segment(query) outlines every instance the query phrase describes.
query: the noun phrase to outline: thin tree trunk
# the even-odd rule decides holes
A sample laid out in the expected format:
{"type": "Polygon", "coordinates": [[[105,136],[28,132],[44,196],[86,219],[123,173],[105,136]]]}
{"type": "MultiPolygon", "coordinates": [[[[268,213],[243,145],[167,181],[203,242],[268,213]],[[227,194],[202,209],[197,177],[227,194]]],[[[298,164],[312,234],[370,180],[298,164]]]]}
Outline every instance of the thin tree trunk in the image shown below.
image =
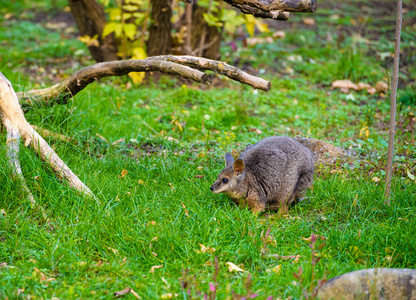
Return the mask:
{"type": "Polygon", "coordinates": [[[219,59],[220,55],[219,51],[221,39],[221,31],[218,30],[218,28],[209,26],[204,19],[203,14],[208,13],[208,9],[203,7],[199,6],[195,3],[193,7],[192,18],[191,46],[192,50],[198,55],[207,58],[215,60],[219,59]]]}
{"type": "Polygon", "coordinates": [[[99,47],[91,46],[88,47],[93,58],[98,62],[118,60],[117,54],[118,50],[117,43],[113,34],[108,35],[102,40],[101,36],[106,23],[106,19],[103,7],[95,0],[69,0],[69,4],[71,8],[72,15],[73,15],[78,27],[81,36],[88,35],[86,36],[93,37],[98,34],[99,47]]]}
{"type": "Polygon", "coordinates": [[[385,205],[390,205],[391,199],[391,185],[393,169],[394,144],[395,134],[396,108],[396,99],[398,83],[399,71],[400,40],[401,31],[402,15],[402,1],[398,0],[397,4],[396,27],[395,38],[394,65],[391,95],[390,126],[389,131],[388,154],[387,159],[386,174],[385,201],[385,205]]]}
{"type": "Polygon", "coordinates": [[[147,56],[153,56],[166,54],[170,54],[171,44],[171,35],[172,25],[171,21],[172,13],[172,0],[152,0],[151,23],[149,31],[149,37],[147,43],[147,56]]]}

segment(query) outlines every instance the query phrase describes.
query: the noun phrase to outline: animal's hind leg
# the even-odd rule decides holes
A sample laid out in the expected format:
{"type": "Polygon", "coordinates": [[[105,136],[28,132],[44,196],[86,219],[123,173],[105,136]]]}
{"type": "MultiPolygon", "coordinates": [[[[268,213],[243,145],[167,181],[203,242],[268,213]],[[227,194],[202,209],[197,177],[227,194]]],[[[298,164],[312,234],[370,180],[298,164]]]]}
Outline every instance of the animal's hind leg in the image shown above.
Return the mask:
{"type": "Polygon", "coordinates": [[[310,187],[312,185],[313,179],[313,170],[302,174],[300,176],[293,192],[293,196],[296,201],[298,201],[303,195],[306,189],[310,187]]]}

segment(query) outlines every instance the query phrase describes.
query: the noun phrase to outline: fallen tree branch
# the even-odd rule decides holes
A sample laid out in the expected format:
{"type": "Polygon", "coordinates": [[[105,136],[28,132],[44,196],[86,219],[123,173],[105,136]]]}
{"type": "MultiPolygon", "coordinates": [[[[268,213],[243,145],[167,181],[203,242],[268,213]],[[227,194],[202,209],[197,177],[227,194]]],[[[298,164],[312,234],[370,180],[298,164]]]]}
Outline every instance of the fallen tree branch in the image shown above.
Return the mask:
{"type": "Polygon", "coordinates": [[[208,59],[199,57],[187,56],[161,55],[163,56],[156,56],[147,58],[146,60],[163,60],[196,68],[206,70],[210,70],[222,75],[224,75],[232,79],[251,86],[255,88],[260,89],[265,91],[269,91],[271,87],[271,83],[268,81],[258,77],[249,74],[243,71],[238,68],[231,66],[223,62],[208,59]]]}
{"type": "Polygon", "coordinates": [[[173,63],[159,60],[125,60],[121,61],[114,61],[98,63],[80,70],[62,82],[46,89],[33,90],[17,93],[19,100],[27,104],[32,105],[37,102],[42,102],[43,104],[66,103],[66,101],[75,95],[89,84],[101,78],[112,76],[118,76],[125,75],[131,72],[152,71],[159,71],[170,74],[176,75],[209,85],[211,81],[208,75],[200,71],[188,67],[173,63]]]}
{"type": "MultiPolygon", "coordinates": [[[[8,133],[9,141],[9,149],[8,154],[10,163],[13,171],[19,178],[23,179],[22,184],[23,188],[28,190],[21,173],[20,164],[18,158],[18,140],[19,133],[26,146],[31,146],[36,152],[40,154],[41,158],[50,165],[53,170],[61,180],[65,180],[73,188],[88,196],[95,197],[88,187],[77,177],[46,142],[30,125],[25,118],[22,110],[19,105],[17,96],[11,84],[1,72],[0,75],[0,108],[1,120],[8,133]]],[[[29,201],[34,197],[29,193],[29,201]]]]}
{"type": "Polygon", "coordinates": [[[271,86],[270,82],[258,77],[250,75],[235,67],[228,65],[223,62],[196,57],[188,56],[177,56],[167,55],[165,56],[156,56],[141,60],[133,60],[115,61],[100,63],[82,69],[60,83],[45,89],[25,91],[17,93],[20,103],[31,105],[38,103],[45,105],[51,105],[57,103],[64,103],[83,89],[89,84],[103,77],[127,75],[129,72],[152,71],[159,71],[165,73],[177,75],[199,82],[209,85],[212,83],[209,75],[197,69],[209,70],[213,71],[254,87],[265,91],[269,91],[271,86]]]}
{"type": "Polygon", "coordinates": [[[65,135],[59,134],[55,132],[50,131],[44,128],[31,124],[30,126],[42,136],[44,137],[47,136],[53,139],[58,140],[69,143],[76,144],[79,142],[77,140],[72,138],[65,135]]]}
{"type": "Polygon", "coordinates": [[[248,11],[248,7],[255,8],[258,14],[265,13],[265,16],[257,15],[260,17],[267,18],[267,13],[278,11],[293,12],[315,12],[317,8],[317,0],[249,0],[223,0],[226,2],[242,11],[245,10],[249,13],[254,14],[248,11]]]}
{"type": "Polygon", "coordinates": [[[21,191],[22,189],[22,194],[26,195],[28,200],[33,208],[35,204],[35,200],[32,194],[26,184],[24,177],[22,173],[20,162],[18,155],[19,154],[20,134],[19,130],[8,118],[4,117],[2,122],[7,132],[7,139],[6,143],[7,151],[7,156],[9,163],[9,165],[15,178],[20,181],[21,191]]]}

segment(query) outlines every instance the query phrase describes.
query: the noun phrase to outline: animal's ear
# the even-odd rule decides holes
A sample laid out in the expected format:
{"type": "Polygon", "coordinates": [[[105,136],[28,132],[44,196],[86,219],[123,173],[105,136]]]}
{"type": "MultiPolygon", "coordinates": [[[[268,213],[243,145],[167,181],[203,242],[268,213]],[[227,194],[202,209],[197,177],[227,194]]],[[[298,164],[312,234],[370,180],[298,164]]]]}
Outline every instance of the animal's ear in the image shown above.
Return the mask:
{"type": "Polygon", "coordinates": [[[230,153],[226,153],[225,157],[226,167],[227,167],[233,163],[234,162],[234,158],[233,157],[230,153]]]}
{"type": "Polygon", "coordinates": [[[238,159],[234,162],[233,167],[233,169],[236,176],[237,174],[237,176],[243,173],[245,167],[244,163],[242,159],[238,159]]]}

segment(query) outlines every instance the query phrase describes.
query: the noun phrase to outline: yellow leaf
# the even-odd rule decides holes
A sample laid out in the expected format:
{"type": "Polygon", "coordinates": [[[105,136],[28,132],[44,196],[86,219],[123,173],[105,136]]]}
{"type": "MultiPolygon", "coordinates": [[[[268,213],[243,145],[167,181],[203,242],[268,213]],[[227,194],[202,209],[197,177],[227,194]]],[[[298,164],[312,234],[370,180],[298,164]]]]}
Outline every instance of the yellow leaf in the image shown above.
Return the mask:
{"type": "Polygon", "coordinates": [[[115,7],[117,8],[112,8],[107,10],[109,14],[109,17],[110,21],[117,21],[121,20],[121,8],[115,7]]]}
{"type": "Polygon", "coordinates": [[[265,23],[257,19],[255,19],[255,23],[258,29],[261,33],[269,32],[268,24],[265,23]]]}
{"type": "Polygon", "coordinates": [[[277,265],[271,270],[275,273],[278,274],[279,273],[281,269],[281,265],[277,265]]]}
{"type": "Polygon", "coordinates": [[[123,28],[123,24],[116,23],[114,33],[115,31],[115,35],[116,37],[120,37],[122,36],[123,28]]]}
{"type": "Polygon", "coordinates": [[[103,38],[115,31],[117,25],[118,24],[114,22],[110,22],[106,24],[103,30],[102,34],[102,38],[103,38]]]}
{"type": "Polygon", "coordinates": [[[140,185],[145,185],[145,182],[143,180],[139,179],[138,182],[140,185]]]}
{"type": "Polygon", "coordinates": [[[137,26],[135,24],[131,24],[131,23],[129,24],[124,24],[123,29],[124,32],[127,38],[131,39],[129,40],[134,40],[135,35],[137,31],[137,26]]]}
{"type": "Polygon", "coordinates": [[[139,8],[135,5],[124,5],[122,6],[123,10],[134,12],[132,11],[137,11],[138,9],[139,8]]]}
{"type": "Polygon", "coordinates": [[[143,80],[145,76],[145,73],[143,72],[131,72],[127,75],[132,79],[133,83],[138,84],[142,83],[143,80]]]}
{"type": "Polygon", "coordinates": [[[125,177],[128,173],[128,171],[124,169],[123,169],[120,175],[119,176],[120,179],[125,177]]]}
{"type": "Polygon", "coordinates": [[[248,32],[251,37],[254,35],[255,29],[255,17],[252,15],[245,15],[246,21],[246,27],[248,32]]]}
{"type": "Polygon", "coordinates": [[[149,272],[152,273],[154,273],[155,270],[163,267],[163,265],[155,265],[157,266],[152,266],[149,272]]]}
{"type": "Polygon", "coordinates": [[[203,244],[199,243],[199,244],[201,248],[200,252],[198,249],[197,252],[200,253],[211,253],[215,252],[215,248],[209,247],[204,246],[203,244]]]}
{"type": "Polygon", "coordinates": [[[229,266],[228,267],[229,272],[234,272],[232,271],[239,272],[247,272],[236,265],[230,262],[228,262],[225,264],[229,266]]]}
{"type": "Polygon", "coordinates": [[[132,49],[133,56],[132,54],[132,59],[136,59],[140,60],[141,59],[145,59],[147,56],[147,54],[144,48],[142,47],[136,47],[132,49]]]}

